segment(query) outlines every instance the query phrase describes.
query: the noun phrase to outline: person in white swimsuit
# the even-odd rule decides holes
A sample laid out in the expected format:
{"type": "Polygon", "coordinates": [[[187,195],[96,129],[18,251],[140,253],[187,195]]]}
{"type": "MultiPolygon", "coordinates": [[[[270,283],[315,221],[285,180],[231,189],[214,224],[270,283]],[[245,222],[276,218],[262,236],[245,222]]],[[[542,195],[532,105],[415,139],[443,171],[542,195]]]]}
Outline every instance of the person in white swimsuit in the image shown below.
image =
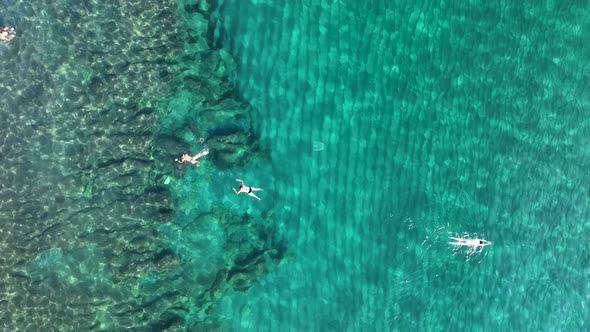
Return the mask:
{"type": "Polygon", "coordinates": [[[491,245],[492,243],[486,240],[477,238],[475,239],[468,239],[462,238],[450,237],[451,239],[455,241],[456,242],[449,242],[449,244],[457,246],[470,246],[477,247],[491,245]]]}
{"type": "Polygon", "coordinates": [[[469,247],[467,253],[469,254],[482,251],[484,247],[492,244],[491,242],[484,239],[474,238],[476,239],[465,238],[449,237],[455,242],[448,242],[452,245],[458,247],[469,247]]]}

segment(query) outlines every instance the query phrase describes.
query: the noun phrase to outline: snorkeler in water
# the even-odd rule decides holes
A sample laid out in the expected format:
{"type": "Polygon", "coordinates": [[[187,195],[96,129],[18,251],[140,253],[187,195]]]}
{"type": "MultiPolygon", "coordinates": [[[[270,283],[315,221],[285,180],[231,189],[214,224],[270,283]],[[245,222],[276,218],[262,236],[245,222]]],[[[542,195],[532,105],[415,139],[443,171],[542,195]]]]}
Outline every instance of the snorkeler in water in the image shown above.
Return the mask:
{"type": "Polygon", "coordinates": [[[180,161],[179,159],[175,159],[176,162],[181,163],[188,162],[192,164],[198,166],[196,167],[200,166],[200,162],[197,160],[201,157],[205,156],[209,154],[209,149],[205,149],[193,156],[188,155],[190,154],[185,153],[182,155],[180,161]]]}
{"type": "Polygon", "coordinates": [[[256,198],[256,199],[260,200],[260,198],[256,196],[253,192],[256,191],[262,191],[263,189],[247,186],[245,186],[244,181],[240,179],[236,179],[236,181],[241,182],[241,184],[238,188],[238,190],[232,187],[232,189],[236,194],[245,193],[252,197],[256,198]]]}
{"type": "Polygon", "coordinates": [[[0,40],[7,41],[7,42],[13,39],[16,35],[15,29],[13,27],[7,26],[3,26],[5,27],[0,28],[0,40]]]}

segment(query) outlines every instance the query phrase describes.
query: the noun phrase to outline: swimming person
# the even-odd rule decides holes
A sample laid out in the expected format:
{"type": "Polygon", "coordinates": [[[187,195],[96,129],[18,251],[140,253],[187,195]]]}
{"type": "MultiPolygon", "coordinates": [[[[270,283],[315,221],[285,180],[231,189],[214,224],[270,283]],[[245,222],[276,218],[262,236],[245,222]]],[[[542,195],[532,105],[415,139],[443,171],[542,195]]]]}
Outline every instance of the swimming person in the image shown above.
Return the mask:
{"type": "Polygon", "coordinates": [[[16,35],[15,29],[13,27],[5,26],[1,28],[0,29],[0,40],[9,41],[13,39],[16,35]]]}
{"type": "Polygon", "coordinates": [[[468,251],[475,252],[475,251],[479,251],[481,252],[485,246],[491,245],[492,243],[484,239],[474,238],[476,239],[463,238],[451,237],[449,238],[455,241],[453,242],[449,242],[449,244],[459,247],[462,246],[470,247],[468,251]]]}
{"type": "Polygon", "coordinates": [[[259,191],[263,190],[263,189],[246,186],[245,185],[243,180],[237,179],[235,180],[242,183],[241,184],[237,191],[236,189],[232,187],[232,190],[237,194],[243,193],[247,193],[248,195],[257,199],[260,200],[260,198],[256,196],[253,192],[254,191],[259,191]]]}
{"type": "Polygon", "coordinates": [[[188,155],[190,154],[185,153],[182,155],[180,161],[179,159],[175,159],[176,162],[181,163],[188,162],[192,164],[198,166],[196,167],[200,166],[200,161],[199,163],[198,158],[205,156],[209,154],[209,149],[205,149],[193,156],[188,155]]]}

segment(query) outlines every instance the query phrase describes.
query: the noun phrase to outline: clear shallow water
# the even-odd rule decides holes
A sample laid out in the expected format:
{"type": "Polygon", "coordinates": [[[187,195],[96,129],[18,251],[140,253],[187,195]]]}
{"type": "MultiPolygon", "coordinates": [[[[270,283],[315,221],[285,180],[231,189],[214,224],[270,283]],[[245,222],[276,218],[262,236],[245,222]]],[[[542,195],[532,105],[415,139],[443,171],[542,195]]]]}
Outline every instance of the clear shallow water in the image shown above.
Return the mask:
{"type": "Polygon", "coordinates": [[[235,317],[241,304],[250,308],[234,326],[248,330],[500,330],[584,330],[587,326],[589,254],[583,239],[590,233],[587,209],[588,123],[586,119],[589,97],[587,56],[589,49],[580,43],[589,32],[587,8],[582,4],[480,2],[458,5],[415,2],[304,1],[298,4],[272,1],[229,1],[222,6],[221,15],[226,31],[219,39],[238,58],[240,89],[256,110],[262,140],[271,147],[276,187],[283,188],[278,205],[285,206],[280,215],[292,254],[288,262],[245,295],[226,303],[227,317],[235,317]],[[494,243],[481,254],[471,257],[462,252],[455,253],[447,243],[449,234],[479,235],[494,243]],[[325,144],[321,152],[312,151],[316,140],[325,144]]]}
{"type": "Polygon", "coordinates": [[[590,235],[586,171],[588,161],[586,112],[588,108],[588,13],[583,3],[479,3],[457,6],[423,3],[304,1],[295,5],[284,2],[226,0],[208,8],[207,2],[60,2],[50,5],[34,2],[11,2],[3,19],[18,28],[19,37],[0,49],[7,60],[0,64],[1,176],[1,254],[0,322],[5,329],[59,330],[78,329],[320,331],[456,330],[587,330],[589,254],[584,239],[590,235]],[[494,245],[472,257],[447,245],[449,235],[483,236],[494,245]],[[174,156],[208,147],[215,153],[197,169],[171,166],[174,156]],[[236,176],[265,189],[260,203],[233,194],[230,188],[236,176]],[[211,38],[226,51],[211,51],[211,38]]]}

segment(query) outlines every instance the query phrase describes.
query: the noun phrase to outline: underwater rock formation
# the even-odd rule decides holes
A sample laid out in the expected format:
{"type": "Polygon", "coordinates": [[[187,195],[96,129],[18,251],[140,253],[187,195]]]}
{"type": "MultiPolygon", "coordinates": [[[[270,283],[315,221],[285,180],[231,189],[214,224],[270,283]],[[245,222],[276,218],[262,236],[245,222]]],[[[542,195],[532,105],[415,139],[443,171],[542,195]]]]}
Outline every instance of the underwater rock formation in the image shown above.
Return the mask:
{"type": "MultiPolygon", "coordinates": [[[[236,88],[237,65],[227,50],[214,46],[214,32],[216,28],[214,15],[218,1],[198,0],[200,1],[185,1],[181,11],[187,26],[187,36],[183,54],[175,64],[175,82],[172,96],[161,103],[160,108],[163,120],[162,134],[171,137],[175,137],[186,146],[207,145],[211,151],[211,157],[218,168],[226,168],[243,166],[264,158],[264,153],[257,141],[257,136],[252,126],[249,104],[238,95],[236,88]]],[[[179,148],[170,150],[169,158],[186,151],[179,148]]]]}
{"type": "Polygon", "coordinates": [[[1,86],[11,88],[11,97],[1,99],[0,155],[2,159],[0,193],[0,272],[3,276],[0,286],[0,329],[5,330],[191,330],[209,328],[218,322],[208,314],[227,289],[246,290],[281,260],[285,250],[275,239],[275,232],[251,215],[234,216],[221,208],[204,212],[188,224],[173,224],[174,214],[172,196],[164,182],[166,176],[173,174],[172,156],[192,146],[199,137],[211,146],[214,164],[224,168],[247,164],[253,158],[264,158],[251,127],[247,105],[235,94],[235,64],[225,51],[211,49],[209,13],[215,8],[207,1],[194,1],[180,9],[189,20],[190,30],[180,24],[176,1],[132,1],[119,2],[87,2],[42,6],[44,15],[37,15],[41,10],[35,2],[20,4],[24,25],[31,27],[27,37],[13,42],[23,64],[12,69],[0,64],[4,79],[1,86]],[[32,28],[39,25],[47,27],[43,32],[32,28]]]}
{"type": "MultiPolygon", "coordinates": [[[[173,93],[173,97],[166,100],[162,107],[163,119],[164,124],[162,130],[163,134],[176,138],[187,145],[203,144],[209,147],[213,160],[218,167],[225,168],[247,165],[254,160],[264,158],[262,150],[257,143],[251,122],[249,105],[236,94],[234,83],[236,74],[236,64],[226,51],[222,49],[202,51],[190,56],[184,55],[178,65],[177,88],[173,93]]],[[[185,151],[171,150],[174,155],[185,151]]]]}
{"type": "MultiPolygon", "coordinates": [[[[209,313],[227,291],[244,291],[251,287],[254,282],[265,275],[280,262],[285,254],[285,248],[277,239],[272,221],[267,218],[254,217],[247,215],[234,215],[222,209],[215,209],[198,216],[185,225],[169,225],[164,233],[170,234],[170,245],[182,259],[183,273],[170,282],[173,286],[161,284],[166,289],[172,288],[184,294],[191,294],[184,300],[191,305],[183,306],[190,310],[189,320],[185,323],[192,328],[202,328],[208,324],[216,322],[215,317],[208,317],[209,313]]],[[[177,314],[187,316],[176,307],[177,314]]]]}

